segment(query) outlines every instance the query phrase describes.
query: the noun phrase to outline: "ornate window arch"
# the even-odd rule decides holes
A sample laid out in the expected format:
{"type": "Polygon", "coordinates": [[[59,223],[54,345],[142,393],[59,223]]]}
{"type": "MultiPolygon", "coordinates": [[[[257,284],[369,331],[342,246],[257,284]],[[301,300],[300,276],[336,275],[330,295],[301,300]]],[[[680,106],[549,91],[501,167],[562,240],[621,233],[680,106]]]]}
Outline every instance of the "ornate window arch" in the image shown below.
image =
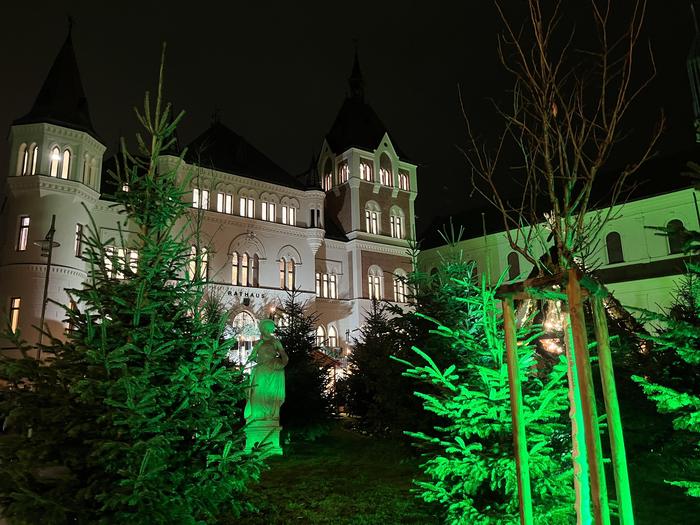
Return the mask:
{"type": "Polygon", "coordinates": [[[30,174],[33,175],[37,173],[37,166],[39,154],[39,149],[38,144],[33,143],[30,147],[31,156],[30,154],[31,162],[30,174]]]}
{"type": "Polygon", "coordinates": [[[72,157],[71,151],[67,147],[62,154],[61,163],[60,178],[65,179],[70,179],[70,172],[72,157]]]}
{"type": "Polygon", "coordinates": [[[320,347],[325,346],[326,338],[326,333],[324,327],[321,325],[319,325],[316,330],[316,346],[320,347]]]}
{"type": "Polygon", "coordinates": [[[370,200],[365,203],[365,228],[368,233],[376,234],[380,234],[380,225],[381,209],[377,202],[370,200]]]}
{"type": "Polygon", "coordinates": [[[370,299],[374,299],[381,300],[383,297],[383,272],[381,268],[376,265],[372,265],[368,270],[368,295],[370,299]]]}
{"type": "Polygon", "coordinates": [[[331,348],[334,348],[338,347],[338,334],[336,329],[332,324],[328,324],[328,342],[327,346],[331,348]]]}
{"type": "Polygon", "coordinates": [[[29,158],[28,147],[26,143],[22,143],[18,149],[17,164],[16,175],[18,176],[25,175],[29,164],[29,158]]]}
{"type": "Polygon", "coordinates": [[[608,264],[612,264],[624,262],[624,257],[622,243],[620,233],[613,231],[607,234],[605,238],[605,243],[608,261],[608,264]]]}
{"type": "Polygon", "coordinates": [[[373,162],[367,159],[361,158],[360,161],[360,179],[365,181],[374,182],[373,169],[373,162]]]}
{"type": "Polygon", "coordinates": [[[398,171],[399,189],[407,191],[411,190],[410,189],[410,179],[409,172],[400,168],[398,171]]]}
{"type": "Polygon", "coordinates": [[[404,238],[406,234],[405,227],[406,229],[405,219],[405,215],[402,209],[399,206],[393,205],[390,211],[390,232],[392,237],[400,239],[404,238]]]}
{"type": "Polygon", "coordinates": [[[60,171],[61,155],[60,148],[56,145],[51,148],[50,153],[49,176],[58,178],[60,171]]]}
{"type": "Polygon", "coordinates": [[[322,180],[322,186],[325,191],[329,191],[333,186],[333,165],[330,158],[327,158],[324,166],[322,180]]]}
{"type": "Polygon", "coordinates": [[[393,273],[393,282],[394,302],[407,302],[407,275],[405,271],[401,268],[396,268],[393,273]]]}

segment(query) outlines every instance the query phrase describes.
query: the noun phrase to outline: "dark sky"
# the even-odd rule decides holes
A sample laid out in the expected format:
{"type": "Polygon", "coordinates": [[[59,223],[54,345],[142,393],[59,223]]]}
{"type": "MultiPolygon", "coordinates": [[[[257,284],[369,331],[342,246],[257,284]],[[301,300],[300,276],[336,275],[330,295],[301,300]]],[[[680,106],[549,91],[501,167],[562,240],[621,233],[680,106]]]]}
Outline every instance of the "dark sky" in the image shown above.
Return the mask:
{"type": "MultiPolygon", "coordinates": [[[[500,24],[491,0],[472,1],[233,2],[70,1],[55,2],[33,1],[3,4],[0,37],[0,127],[8,129],[11,121],[27,113],[67,32],[66,14],[70,13],[74,19],[73,38],[94,125],[112,150],[120,134],[131,136],[136,128],[130,108],[141,101],[144,90],[154,86],[162,40],[168,41],[166,85],[168,99],[187,112],[179,136],[186,144],[208,126],[215,108],[219,108],[221,120],[293,174],[305,170],[312,153],[317,151],[344,98],[353,55],[353,38],[357,38],[367,97],[402,150],[419,166],[419,195],[417,205],[420,230],[437,214],[460,212],[470,207],[468,171],[456,147],[465,143],[457,90],[460,84],[467,109],[475,118],[475,126],[487,135],[496,123],[486,112],[489,97],[502,98],[510,84],[498,63],[495,45],[500,24]]],[[[655,53],[658,75],[627,124],[635,130],[651,130],[660,107],[667,115],[667,132],[658,148],[665,154],[689,148],[693,144],[692,111],[685,64],[694,31],[687,2],[650,0],[645,35],[655,53]]],[[[7,145],[0,152],[0,165],[7,166],[7,145]]],[[[632,3],[613,1],[617,8],[632,3]]],[[[523,3],[507,0],[509,7],[523,3]]]]}

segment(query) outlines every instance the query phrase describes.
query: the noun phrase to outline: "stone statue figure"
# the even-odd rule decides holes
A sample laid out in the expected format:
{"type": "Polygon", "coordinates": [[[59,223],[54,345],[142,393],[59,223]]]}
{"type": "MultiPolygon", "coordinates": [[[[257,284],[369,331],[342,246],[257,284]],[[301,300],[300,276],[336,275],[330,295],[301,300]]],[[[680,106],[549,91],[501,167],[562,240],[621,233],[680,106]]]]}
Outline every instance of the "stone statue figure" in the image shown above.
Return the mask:
{"type": "Polygon", "coordinates": [[[279,340],[272,335],[275,329],[274,321],[270,319],[263,319],[259,324],[261,339],[256,343],[249,359],[255,362],[251,375],[251,385],[249,397],[244,412],[244,416],[246,420],[246,450],[258,445],[262,446],[263,450],[271,454],[281,454],[282,450],[279,444],[279,418],[280,408],[285,398],[285,381],[284,368],[287,364],[289,359],[279,340]]]}

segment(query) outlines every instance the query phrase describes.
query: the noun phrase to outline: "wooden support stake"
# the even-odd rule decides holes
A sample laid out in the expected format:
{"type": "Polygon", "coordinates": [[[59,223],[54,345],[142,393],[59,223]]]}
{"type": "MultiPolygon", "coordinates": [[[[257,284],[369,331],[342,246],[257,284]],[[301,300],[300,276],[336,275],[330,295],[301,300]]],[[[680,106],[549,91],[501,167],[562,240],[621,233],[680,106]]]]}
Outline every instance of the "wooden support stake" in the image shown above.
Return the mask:
{"type": "Polygon", "coordinates": [[[590,483],[594,517],[596,525],[610,525],[610,517],[600,435],[588,348],[581,290],[578,276],[575,268],[568,271],[567,292],[575,358],[575,365],[581,402],[587,457],[590,468],[590,483]]]}
{"type": "Polygon", "coordinates": [[[606,314],[602,299],[598,295],[592,298],[594,330],[596,336],[600,371],[607,418],[614,476],[619,509],[620,525],[634,525],[633,511],[622,426],[614,376],[614,372],[609,343],[609,338],[606,314]]]}
{"type": "Polygon", "coordinates": [[[505,339],[506,347],[506,359],[508,374],[515,457],[518,482],[518,490],[520,517],[521,525],[533,525],[533,514],[529,470],[528,452],[524,422],[522,393],[521,389],[519,361],[518,357],[513,299],[508,297],[502,301],[503,307],[505,339]]]}

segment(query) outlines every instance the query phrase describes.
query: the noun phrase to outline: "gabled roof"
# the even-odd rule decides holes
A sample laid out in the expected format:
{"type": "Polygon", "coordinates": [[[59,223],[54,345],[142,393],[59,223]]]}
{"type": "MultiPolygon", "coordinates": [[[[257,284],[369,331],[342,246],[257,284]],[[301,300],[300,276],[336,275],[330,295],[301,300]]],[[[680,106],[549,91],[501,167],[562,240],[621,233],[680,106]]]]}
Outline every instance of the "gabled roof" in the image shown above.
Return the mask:
{"type": "Polygon", "coordinates": [[[85,132],[100,140],[92,124],[72,42],[70,26],[68,35],[52,66],[30,111],[22,117],[15,120],[12,125],[36,123],[50,123],[85,132]]]}
{"type": "Polygon", "coordinates": [[[188,163],[194,164],[207,168],[212,168],[237,175],[288,187],[302,189],[302,184],[294,177],[276,164],[239,135],[220,122],[216,121],[209,128],[190,143],[185,158],[188,163]]]}
{"type": "MultiPolygon", "coordinates": [[[[352,147],[358,148],[369,151],[374,151],[379,145],[387,129],[372,107],[365,101],[364,82],[360,68],[358,56],[356,50],[352,72],[348,80],[349,92],[330,130],[326,136],[326,140],[334,154],[341,153],[352,147]]],[[[402,159],[405,158],[394,143],[394,148],[402,159]]]]}

